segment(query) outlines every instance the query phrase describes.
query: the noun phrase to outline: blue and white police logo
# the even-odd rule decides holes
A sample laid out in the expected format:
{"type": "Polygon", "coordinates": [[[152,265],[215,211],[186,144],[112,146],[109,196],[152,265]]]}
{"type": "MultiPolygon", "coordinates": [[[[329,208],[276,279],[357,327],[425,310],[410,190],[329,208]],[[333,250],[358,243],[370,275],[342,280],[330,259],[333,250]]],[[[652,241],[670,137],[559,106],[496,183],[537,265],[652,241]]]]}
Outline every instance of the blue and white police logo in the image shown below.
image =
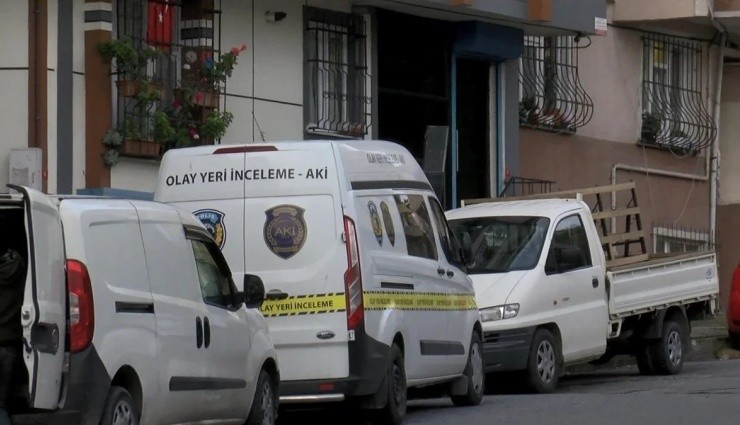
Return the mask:
{"type": "Polygon", "coordinates": [[[292,205],[279,205],[265,211],[266,217],[263,232],[265,243],[272,252],[283,259],[288,259],[297,254],[301,249],[305,242],[307,234],[307,226],[303,215],[305,210],[299,207],[292,205]]]}
{"type": "Polygon", "coordinates": [[[212,209],[203,209],[194,212],[194,215],[202,222],[214,239],[219,248],[222,249],[225,243],[226,231],[224,220],[225,214],[220,211],[212,209]]]}
{"type": "Polygon", "coordinates": [[[382,246],[383,238],[383,227],[381,219],[376,206],[373,201],[368,201],[368,207],[370,215],[372,229],[376,239],[378,243],[382,246]]]}

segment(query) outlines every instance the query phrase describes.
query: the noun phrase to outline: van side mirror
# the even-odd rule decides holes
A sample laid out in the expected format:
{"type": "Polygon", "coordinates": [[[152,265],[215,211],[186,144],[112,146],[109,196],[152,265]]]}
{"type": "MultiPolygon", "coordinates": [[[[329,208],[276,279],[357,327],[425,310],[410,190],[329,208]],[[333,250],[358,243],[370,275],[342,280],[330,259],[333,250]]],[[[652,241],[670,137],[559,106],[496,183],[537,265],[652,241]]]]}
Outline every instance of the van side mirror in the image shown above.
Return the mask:
{"type": "Polygon", "coordinates": [[[265,290],[263,282],[259,276],[248,274],[244,274],[244,301],[247,308],[260,308],[265,298],[265,290]]]}

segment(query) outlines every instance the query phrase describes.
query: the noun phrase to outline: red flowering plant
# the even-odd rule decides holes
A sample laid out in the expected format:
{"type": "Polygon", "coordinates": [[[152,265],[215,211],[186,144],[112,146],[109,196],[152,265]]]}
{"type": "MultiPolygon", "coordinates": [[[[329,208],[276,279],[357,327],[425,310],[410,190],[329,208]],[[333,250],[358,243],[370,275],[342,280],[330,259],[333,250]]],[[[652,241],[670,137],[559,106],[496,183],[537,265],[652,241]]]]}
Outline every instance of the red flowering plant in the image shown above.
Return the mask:
{"type": "Polygon", "coordinates": [[[205,57],[199,70],[191,70],[188,77],[184,78],[181,87],[176,90],[174,99],[171,105],[156,112],[154,116],[154,138],[164,145],[165,149],[198,145],[210,144],[222,137],[233,120],[233,113],[218,110],[218,95],[222,86],[231,75],[236,64],[240,53],[247,49],[244,45],[240,47],[235,47],[220,56],[216,61],[210,53],[205,57]]]}

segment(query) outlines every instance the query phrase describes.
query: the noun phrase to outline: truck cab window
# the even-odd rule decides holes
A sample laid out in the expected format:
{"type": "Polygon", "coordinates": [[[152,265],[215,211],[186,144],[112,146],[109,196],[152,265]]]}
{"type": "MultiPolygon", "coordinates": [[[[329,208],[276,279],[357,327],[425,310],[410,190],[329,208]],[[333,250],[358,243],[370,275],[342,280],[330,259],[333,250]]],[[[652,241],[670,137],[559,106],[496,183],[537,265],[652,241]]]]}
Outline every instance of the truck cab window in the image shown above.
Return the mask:
{"type": "Polygon", "coordinates": [[[218,249],[214,244],[205,242],[197,239],[191,239],[192,246],[200,284],[201,291],[203,298],[206,303],[229,309],[239,308],[237,291],[230,275],[224,270],[222,257],[216,252],[218,249]]]}
{"type": "Polygon", "coordinates": [[[547,267],[551,273],[556,272],[562,273],[568,271],[592,266],[592,260],[587,235],[582,221],[579,215],[575,214],[562,219],[555,228],[547,262],[547,267]]]}

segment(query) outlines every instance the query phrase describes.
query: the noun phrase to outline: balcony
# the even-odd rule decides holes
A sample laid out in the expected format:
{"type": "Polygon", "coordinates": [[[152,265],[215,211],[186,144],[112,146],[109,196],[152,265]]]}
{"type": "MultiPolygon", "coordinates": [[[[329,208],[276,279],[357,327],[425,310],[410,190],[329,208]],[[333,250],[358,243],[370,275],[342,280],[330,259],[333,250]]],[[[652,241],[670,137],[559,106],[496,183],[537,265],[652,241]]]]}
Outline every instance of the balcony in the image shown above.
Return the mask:
{"type": "MultiPolygon", "coordinates": [[[[613,21],[621,23],[630,23],[652,21],[659,21],[685,19],[706,16],[708,15],[708,0],[652,0],[648,1],[642,0],[619,0],[614,2],[613,17],[613,21]]],[[[736,3],[740,6],[740,1],[736,0],[723,0],[728,3],[736,3]]],[[[715,0],[716,3],[721,0],[715,0]]]]}

